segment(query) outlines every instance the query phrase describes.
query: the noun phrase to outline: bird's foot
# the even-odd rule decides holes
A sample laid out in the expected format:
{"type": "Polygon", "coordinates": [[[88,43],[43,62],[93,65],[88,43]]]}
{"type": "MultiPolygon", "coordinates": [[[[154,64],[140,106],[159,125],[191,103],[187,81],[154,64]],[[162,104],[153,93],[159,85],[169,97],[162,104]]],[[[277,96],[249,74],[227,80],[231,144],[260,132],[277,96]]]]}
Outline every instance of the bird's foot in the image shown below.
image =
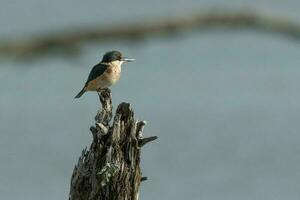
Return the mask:
{"type": "Polygon", "coordinates": [[[99,93],[106,92],[110,93],[112,91],[108,88],[100,88],[97,90],[98,93],[101,92],[99,93]]]}

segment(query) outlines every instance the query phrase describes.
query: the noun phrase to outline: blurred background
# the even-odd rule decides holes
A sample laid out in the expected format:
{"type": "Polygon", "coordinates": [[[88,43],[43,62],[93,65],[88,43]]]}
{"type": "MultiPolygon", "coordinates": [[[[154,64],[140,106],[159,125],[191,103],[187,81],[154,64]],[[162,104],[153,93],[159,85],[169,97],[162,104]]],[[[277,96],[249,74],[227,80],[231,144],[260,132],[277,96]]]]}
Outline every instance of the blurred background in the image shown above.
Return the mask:
{"type": "Polygon", "coordinates": [[[83,148],[90,145],[92,137],[88,128],[94,124],[94,117],[99,106],[99,101],[96,93],[88,93],[78,100],[73,99],[84,83],[92,66],[100,61],[106,51],[115,49],[123,52],[126,56],[136,58],[136,62],[123,66],[122,79],[112,89],[114,108],[123,101],[132,103],[137,118],[148,122],[144,136],[158,135],[159,139],[142,149],[142,172],[149,180],[141,184],[140,200],[160,199],[251,200],[300,199],[300,169],[300,122],[300,67],[300,25],[299,0],[230,0],[226,1],[210,0],[156,0],[150,1],[132,0],[128,1],[30,0],[23,1],[0,0],[0,82],[1,86],[0,107],[0,199],[10,200],[67,199],[72,171],[83,148]]]}

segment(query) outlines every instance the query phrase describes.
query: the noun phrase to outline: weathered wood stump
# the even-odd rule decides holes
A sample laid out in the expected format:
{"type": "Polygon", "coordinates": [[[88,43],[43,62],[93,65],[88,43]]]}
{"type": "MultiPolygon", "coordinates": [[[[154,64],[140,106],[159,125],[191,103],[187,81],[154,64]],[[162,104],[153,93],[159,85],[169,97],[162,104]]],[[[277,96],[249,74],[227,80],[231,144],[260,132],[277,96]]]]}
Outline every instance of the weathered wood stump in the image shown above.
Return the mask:
{"type": "Polygon", "coordinates": [[[112,125],[110,123],[112,116],[112,103],[110,90],[106,89],[98,93],[102,104],[102,109],[99,110],[95,118],[96,124],[90,128],[93,136],[93,140],[89,150],[84,149],[73,172],[69,196],[69,200],[138,200],[140,182],[147,178],[142,176],[140,165],[140,157],[141,147],[147,143],[156,139],[156,136],[147,138],[143,138],[143,129],[146,124],[144,121],[138,121],[134,119],[134,113],[129,103],[121,103],[117,108],[112,125]]]}

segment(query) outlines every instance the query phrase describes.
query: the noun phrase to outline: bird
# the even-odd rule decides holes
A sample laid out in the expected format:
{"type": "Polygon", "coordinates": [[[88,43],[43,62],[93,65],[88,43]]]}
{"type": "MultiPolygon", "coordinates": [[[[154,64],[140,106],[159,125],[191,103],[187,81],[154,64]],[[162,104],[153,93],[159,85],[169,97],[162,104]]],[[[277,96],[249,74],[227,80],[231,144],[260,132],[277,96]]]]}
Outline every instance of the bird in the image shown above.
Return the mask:
{"type": "Polygon", "coordinates": [[[108,88],[114,84],[120,79],[121,73],[121,65],[124,63],[131,62],[135,60],[131,58],[123,57],[121,52],[120,51],[112,50],[114,51],[109,51],[105,53],[100,63],[96,64],[92,69],[84,86],[80,92],[74,97],[76,98],[80,98],[85,92],[90,91],[97,91],[97,92],[103,89],[108,88]]]}

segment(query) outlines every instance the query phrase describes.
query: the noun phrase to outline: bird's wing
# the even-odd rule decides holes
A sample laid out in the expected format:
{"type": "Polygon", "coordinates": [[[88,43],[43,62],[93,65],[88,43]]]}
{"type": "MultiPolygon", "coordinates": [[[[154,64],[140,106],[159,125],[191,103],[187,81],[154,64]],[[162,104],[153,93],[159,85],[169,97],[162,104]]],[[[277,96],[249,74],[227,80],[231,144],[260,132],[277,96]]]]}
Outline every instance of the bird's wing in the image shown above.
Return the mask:
{"type": "Polygon", "coordinates": [[[107,65],[99,63],[100,64],[95,65],[92,69],[88,77],[86,84],[87,86],[88,82],[89,82],[95,79],[103,74],[107,68],[107,65]]]}

